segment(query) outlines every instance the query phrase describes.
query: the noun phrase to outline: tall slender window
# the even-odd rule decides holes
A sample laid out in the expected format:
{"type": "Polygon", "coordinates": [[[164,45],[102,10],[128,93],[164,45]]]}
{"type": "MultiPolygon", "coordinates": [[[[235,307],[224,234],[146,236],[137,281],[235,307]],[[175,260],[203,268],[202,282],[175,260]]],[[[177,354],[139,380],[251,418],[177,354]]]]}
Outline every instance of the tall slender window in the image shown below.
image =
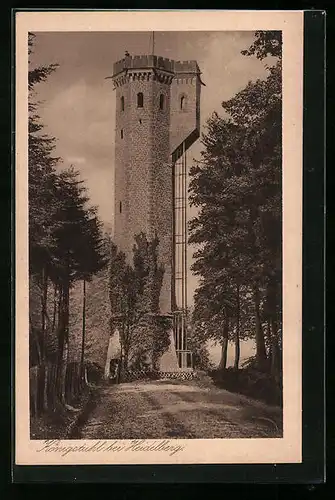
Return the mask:
{"type": "Polygon", "coordinates": [[[181,96],[180,101],[180,108],[181,110],[185,109],[186,103],[186,98],[185,96],[181,96]]]}
{"type": "Polygon", "coordinates": [[[161,110],[165,109],[164,108],[164,100],[165,100],[164,98],[164,94],[160,94],[160,103],[159,105],[161,110]]]}
{"type": "Polygon", "coordinates": [[[122,96],[121,99],[121,111],[124,111],[125,105],[124,96],[122,96]]]}
{"type": "Polygon", "coordinates": [[[142,94],[141,92],[137,94],[137,107],[139,108],[143,108],[143,92],[142,94]]]}

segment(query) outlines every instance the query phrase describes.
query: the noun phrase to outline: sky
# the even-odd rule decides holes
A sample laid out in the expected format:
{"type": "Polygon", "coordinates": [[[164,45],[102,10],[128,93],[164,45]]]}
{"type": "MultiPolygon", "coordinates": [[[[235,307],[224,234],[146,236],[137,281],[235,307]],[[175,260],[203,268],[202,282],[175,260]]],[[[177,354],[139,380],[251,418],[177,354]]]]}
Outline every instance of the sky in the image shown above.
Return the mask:
{"type": "MultiPolygon", "coordinates": [[[[114,162],[115,102],[112,80],[105,78],[112,75],[113,62],[123,58],[127,49],[132,56],[151,53],[151,32],[38,32],[36,36],[31,62],[32,67],[54,63],[60,64],[58,69],[36,87],[36,97],[40,102],[39,113],[47,133],[56,138],[56,155],[63,158],[63,167],[75,166],[85,181],[92,204],[97,206],[100,217],[108,227],[112,227],[114,204],[113,166],[114,162]]],[[[222,101],[227,100],[245,87],[249,81],[266,77],[265,65],[253,57],[242,56],[241,50],[248,48],[254,40],[253,32],[172,32],[155,32],[155,54],[177,60],[196,60],[202,73],[201,79],[205,84],[201,89],[201,132],[205,131],[206,121],[215,110],[220,114],[222,101]]],[[[188,151],[188,166],[195,159],[199,159],[202,146],[199,139],[188,151]]],[[[197,280],[189,270],[188,287],[188,301],[192,302],[197,280]]],[[[190,245],[188,259],[189,268],[192,263],[192,255],[195,249],[190,245]]],[[[189,209],[189,218],[195,215],[194,209],[189,209]]]]}

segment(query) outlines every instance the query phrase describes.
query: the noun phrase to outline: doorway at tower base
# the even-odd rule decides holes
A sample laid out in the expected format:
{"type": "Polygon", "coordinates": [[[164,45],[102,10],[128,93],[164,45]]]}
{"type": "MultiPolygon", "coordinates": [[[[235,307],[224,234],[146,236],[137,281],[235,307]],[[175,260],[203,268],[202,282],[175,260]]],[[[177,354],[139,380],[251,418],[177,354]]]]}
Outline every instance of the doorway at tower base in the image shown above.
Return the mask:
{"type": "Polygon", "coordinates": [[[173,329],[170,329],[169,334],[169,346],[167,351],[161,356],[159,364],[159,372],[176,372],[180,370],[177,357],[175,346],[173,329]]]}

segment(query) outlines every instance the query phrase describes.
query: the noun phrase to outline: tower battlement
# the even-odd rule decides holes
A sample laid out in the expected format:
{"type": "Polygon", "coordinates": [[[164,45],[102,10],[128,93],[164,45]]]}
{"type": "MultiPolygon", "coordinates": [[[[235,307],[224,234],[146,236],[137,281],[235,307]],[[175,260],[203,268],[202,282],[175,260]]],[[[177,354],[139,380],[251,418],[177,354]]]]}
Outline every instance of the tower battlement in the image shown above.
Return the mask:
{"type": "Polygon", "coordinates": [[[188,61],[173,61],[174,63],[174,72],[177,73],[191,73],[200,74],[200,70],[198,65],[196,61],[194,60],[190,60],[188,61]]]}
{"type": "Polygon", "coordinates": [[[175,61],[171,59],[153,55],[135,55],[133,56],[128,56],[114,63],[113,68],[113,76],[117,75],[126,69],[131,69],[154,68],[161,69],[173,73],[188,73],[201,74],[197,63],[195,60],[183,61],[175,61]]]}

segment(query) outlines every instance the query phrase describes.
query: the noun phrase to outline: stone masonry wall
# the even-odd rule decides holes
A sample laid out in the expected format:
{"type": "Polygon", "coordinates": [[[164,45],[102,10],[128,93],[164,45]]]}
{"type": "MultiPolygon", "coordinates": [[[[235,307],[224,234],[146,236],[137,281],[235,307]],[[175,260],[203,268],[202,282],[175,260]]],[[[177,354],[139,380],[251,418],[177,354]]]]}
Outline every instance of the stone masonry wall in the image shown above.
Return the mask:
{"type": "Polygon", "coordinates": [[[142,231],[146,233],[148,238],[153,238],[156,232],[159,239],[159,260],[164,266],[165,270],[161,295],[160,306],[162,312],[170,312],[171,308],[172,214],[172,176],[169,153],[170,88],[169,83],[156,81],[151,73],[148,77],[132,78],[116,90],[117,107],[116,124],[115,179],[115,234],[114,239],[119,248],[126,253],[128,261],[132,262],[132,250],[134,243],[134,236],[142,231]],[[143,92],[143,108],[137,108],[137,96],[139,92],[143,92]],[[160,95],[164,95],[164,107],[160,110],[160,95]],[[125,100],[125,108],[122,112],[121,99],[123,95],[125,100]],[[122,204],[122,213],[120,213],[120,200],[122,204]],[[121,136],[121,128],[123,132],[123,140],[121,136]]]}
{"type": "Polygon", "coordinates": [[[135,235],[143,231],[149,238],[153,238],[156,232],[159,239],[159,260],[164,266],[165,270],[160,300],[160,309],[162,313],[171,313],[172,254],[173,256],[172,237],[173,199],[171,154],[194,130],[199,129],[200,82],[197,76],[199,69],[195,61],[174,61],[153,56],[135,56],[115,63],[114,68],[116,92],[115,187],[115,223],[114,240],[120,249],[126,253],[127,259],[131,262],[135,235]],[[139,91],[143,93],[144,100],[142,109],[137,107],[137,95],[139,91]],[[185,108],[180,110],[180,97],[185,96],[185,108]],[[164,110],[160,109],[160,94],[164,94],[164,110]],[[124,96],[124,112],[121,108],[121,96],[124,96]],[[178,71],[174,76],[166,71],[178,71]],[[153,67],[162,69],[153,70],[153,67]]]}
{"type": "Polygon", "coordinates": [[[152,105],[150,99],[152,82],[138,80],[125,83],[116,89],[116,96],[117,104],[116,119],[115,172],[115,225],[114,240],[120,250],[125,251],[128,262],[132,262],[132,250],[134,243],[134,236],[142,231],[147,233],[149,228],[149,196],[151,153],[152,105]],[[144,96],[144,108],[137,108],[137,95],[141,91],[144,96]],[[125,110],[121,110],[121,99],[123,95],[125,102],[125,110]],[[121,128],[123,132],[123,139],[121,135],[121,128]],[[120,201],[122,209],[120,213],[120,201]]]}
{"type": "Polygon", "coordinates": [[[159,259],[163,264],[165,269],[160,299],[160,309],[162,313],[167,313],[171,312],[171,288],[172,240],[172,216],[173,212],[172,197],[172,173],[170,157],[169,125],[170,121],[170,85],[154,81],[152,90],[153,108],[152,136],[153,140],[152,161],[150,223],[153,232],[157,233],[159,240],[159,259]],[[160,95],[164,95],[164,103],[163,110],[160,109],[160,95]]]}
{"type": "Polygon", "coordinates": [[[129,162],[128,166],[129,176],[129,236],[128,246],[131,253],[134,243],[134,239],[135,235],[143,231],[148,235],[150,227],[149,221],[150,199],[150,183],[152,159],[152,104],[151,100],[152,88],[152,80],[135,80],[129,83],[130,88],[129,101],[130,99],[129,120],[129,162]],[[137,93],[143,92],[143,108],[137,108],[137,93]]]}
{"type": "Polygon", "coordinates": [[[171,154],[195,129],[200,129],[200,83],[199,79],[195,74],[187,73],[177,74],[176,75],[171,84],[171,112],[170,135],[171,154]],[[182,110],[181,108],[181,98],[184,97],[184,105],[182,110]]]}
{"type": "Polygon", "coordinates": [[[129,189],[127,188],[129,181],[129,174],[128,170],[130,142],[129,129],[130,91],[130,86],[127,84],[116,89],[116,112],[115,145],[115,164],[114,175],[115,189],[114,212],[114,241],[120,250],[127,251],[128,247],[127,240],[128,238],[129,224],[128,216],[129,212],[129,189]],[[121,105],[121,97],[124,97],[125,108],[122,112],[121,105]],[[121,130],[123,130],[124,138],[121,138],[121,130]]]}

